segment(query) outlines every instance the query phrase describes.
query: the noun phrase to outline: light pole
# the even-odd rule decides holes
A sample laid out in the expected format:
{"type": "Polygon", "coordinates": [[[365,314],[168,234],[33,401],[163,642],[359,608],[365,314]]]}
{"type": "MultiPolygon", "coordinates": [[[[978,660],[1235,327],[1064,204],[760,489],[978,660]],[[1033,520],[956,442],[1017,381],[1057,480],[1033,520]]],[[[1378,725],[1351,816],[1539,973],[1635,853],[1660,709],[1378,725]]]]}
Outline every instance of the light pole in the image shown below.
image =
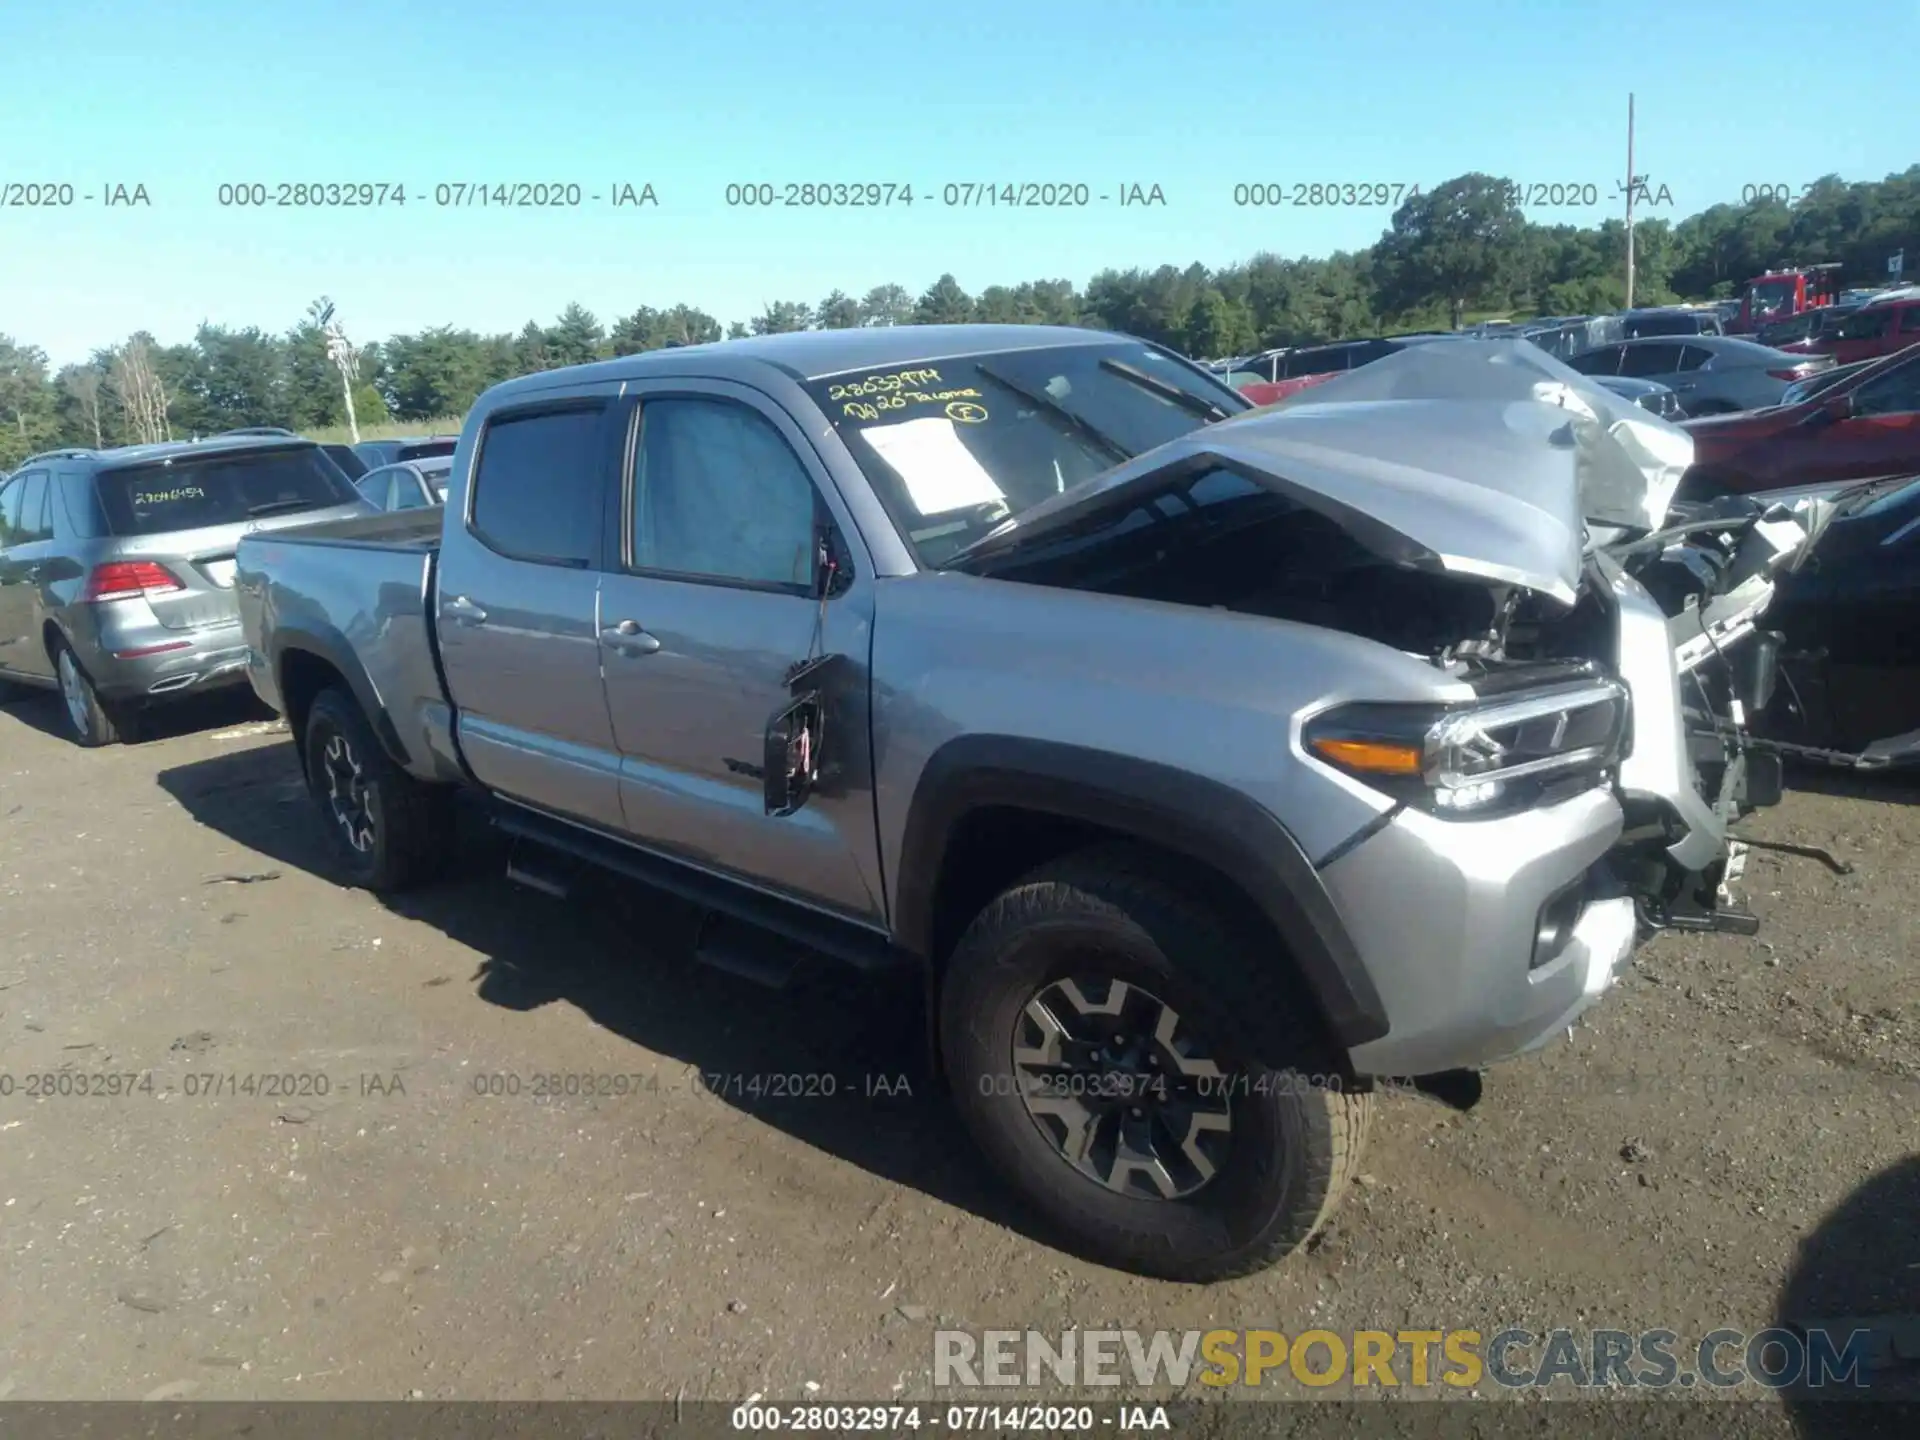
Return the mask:
{"type": "Polygon", "coordinates": [[[320,327],[325,338],[328,357],[340,373],[352,444],[360,442],[352,391],[353,380],[357,379],[359,353],[347,338],[341,323],[334,318],[335,307],[329,299],[324,297],[309,308],[315,324],[320,327]]]}
{"type": "Polygon", "coordinates": [[[1627,142],[1626,221],[1626,259],[1625,308],[1631,310],[1634,302],[1635,276],[1635,254],[1633,209],[1635,194],[1644,178],[1634,172],[1634,95],[1630,91],[1627,142]]]}

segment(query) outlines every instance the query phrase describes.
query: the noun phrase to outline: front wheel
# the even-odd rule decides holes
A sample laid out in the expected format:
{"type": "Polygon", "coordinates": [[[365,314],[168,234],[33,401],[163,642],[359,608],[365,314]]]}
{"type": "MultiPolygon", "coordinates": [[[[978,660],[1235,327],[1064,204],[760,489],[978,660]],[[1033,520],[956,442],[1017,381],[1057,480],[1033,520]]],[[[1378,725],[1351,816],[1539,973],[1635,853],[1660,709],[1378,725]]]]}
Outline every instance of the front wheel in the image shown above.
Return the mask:
{"type": "Polygon", "coordinates": [[[1310,1239],[1335,1211],[1364,1146],[1372,1096],[1345,1087],[1296,988],[1282,979],[1283,956],[1258,953],[1208,906],[1161,879],[1132,852],[1100,849],[1046,866],[1004,892],[974,920],[951,957],[939,1006],[942,1048],[963,1124],[1002,1175],[1075,1248],[1102,1262],[1161,1278],[1203,1282],[1250,1274],[1275,1262],[1310,1239]]]}
{"type": "Polygon", "coordinates": [[[452,796],[442,787],[424,785],[400,769],[386,753],[354,698],[337,689],[328,689],[314,699],[306,720],[304,752],[308,788],[326,820],[334,855],[353,885],[383,893],[403,890],[432,877],[443,867],[453,840],[452,796]]]}

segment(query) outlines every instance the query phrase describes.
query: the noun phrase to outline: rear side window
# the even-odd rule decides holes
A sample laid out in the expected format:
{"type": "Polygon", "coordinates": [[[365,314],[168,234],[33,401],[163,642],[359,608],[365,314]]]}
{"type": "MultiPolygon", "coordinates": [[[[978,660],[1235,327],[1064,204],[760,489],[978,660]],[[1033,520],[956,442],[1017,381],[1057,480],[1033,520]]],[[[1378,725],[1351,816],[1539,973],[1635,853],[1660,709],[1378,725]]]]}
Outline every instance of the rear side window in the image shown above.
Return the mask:
{"type": "Polygon", "coordinates": [[[1682,346],[1663,342],[1625,346],[1620,373],[1630,377],[1646,378],[1676,373],[1681,367],[1682,346]]]}
{"type": "Polygon", "coordinates": [[[473,487],[471,530],[488,547],[513,559],[588,569],[597,560],[606,477],[603,404],[504,416],[489,423],[482,438],[473,487]]]}
{"type": "Polygon", "coordinates": [[[1348,369],[1350,356],[1346,350],[1302,352],[1286,358],[1286,378],[1293,378],[1344,371],[1348,369]]]}
{"type": "Polygon", "coordinates": [[[33,471],[25,476],[19,524],[19,543],[31,543],[52,538],[52,526],[48,507],[49,473],[45,471],[33,471]]]}
{"type": "Polygon", "coordinates": [[[388,503],[393,473],[391,469],[381,469],[369,473],[356,482],[356,487],[367,502],[381,509],[389,508],[388,503]]]}
{"type": "Polygon", "coordinates": [[[36,470],[22,473],[9,483],[0,482],[0,546],[22,545],[52,538],[51,514],[48,502],[50,471],[36,470]]]}
{"type": "Polygon", "coordinates": [[[315,445],[302,448],[177,457],[171,461],[103,471],[95,477],[95,489],[109,532],[116,536],[140,536],[243,523],[250,520],[350,503],[356,496],[351,484],[315,445]]]}

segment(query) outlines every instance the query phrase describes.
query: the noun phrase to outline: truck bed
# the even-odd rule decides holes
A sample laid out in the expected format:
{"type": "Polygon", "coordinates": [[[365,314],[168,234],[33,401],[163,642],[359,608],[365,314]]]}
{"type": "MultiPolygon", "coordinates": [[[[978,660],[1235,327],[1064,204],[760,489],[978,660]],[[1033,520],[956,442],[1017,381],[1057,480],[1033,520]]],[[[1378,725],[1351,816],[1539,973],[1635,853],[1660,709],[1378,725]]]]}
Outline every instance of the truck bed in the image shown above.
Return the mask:
{"type": "Polygon", "coordinates": [[[421,509],[371,513],[277,530],[272,537],[276,543],[422,551],[435,551],[439,548],[442,526],[442,510],[421,509]]]}
{"type": "Polygon", "coordinates": [[[249,677],[261,698],[283,714],[303,704],[318,676],[351,689],[368,715],[391,728],[387,735],[410,771],[427,779],[457,776],[450,739],[452,714],[438,676],[433,630],[435,571],[443,521],[441,508],[374,513],[245,536],[237,549],[235,590],[249,651],[249,677]]]}

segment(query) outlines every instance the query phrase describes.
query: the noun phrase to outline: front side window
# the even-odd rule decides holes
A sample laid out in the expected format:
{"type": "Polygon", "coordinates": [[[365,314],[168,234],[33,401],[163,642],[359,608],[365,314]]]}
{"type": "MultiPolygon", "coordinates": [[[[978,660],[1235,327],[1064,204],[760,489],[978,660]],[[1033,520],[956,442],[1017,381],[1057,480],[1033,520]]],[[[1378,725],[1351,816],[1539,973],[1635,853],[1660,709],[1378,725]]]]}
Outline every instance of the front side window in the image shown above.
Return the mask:
{"type": "Polygon", "coordinates": [[[1219,418],[1244,412],[1248,403],[1222,384],[1139,342],[1106,342],[978,354],[815,379],[806,387],[838,432],[923,565],[936,568],[1000,523],[1121,463],[1219,418]]]}
{"type": "Polygon", "coordinates": [[[1796,285],[1793,279],[1754,284],[1749,290],[1750,312],[1755,319],[1767,317],[1782,318],[1792,313],[1796,296],[1796,285]]]}
{"type": "Polygon", "coordinates": [[[24,494],[24,477],[19,477],[6,481],[0,481],[0,546],[9,546],[16,543],[22,501],[24,494]]]}
{"type": "Polygon", "coordinates": [[[1854,392],[1854,411],[1860,415],[1902,414],[1920,411],[1920,358],[1900,365],[1893,370],[1861,385],[1854,392]]]}
{"type": "Polygon", "coordinates": [[[591,568],[597,560],[605,483],[604,405],[596,403],[534,412],[509,413],[489,422],[483,434],[474,478],[471,529],[485,545],[508,558],[575,568],[591,568]]]}
{"type": "Polygon", "coordinates": [[[1894,311],[1882,309],[1862,311],[1843,322],[1836,332],[1836,338],[1843,340],[1876,339],[1888,332],[1894,311]]]}
{"type": "Polygon", "coordinates": [[[818,501],[811,479],[792,447],[769,420],[747,406],[732,401],[684,398],[642,399],[632,492],[632,562],[638,570],[757,585],[812,587],[818,539],[818,501]]]}

